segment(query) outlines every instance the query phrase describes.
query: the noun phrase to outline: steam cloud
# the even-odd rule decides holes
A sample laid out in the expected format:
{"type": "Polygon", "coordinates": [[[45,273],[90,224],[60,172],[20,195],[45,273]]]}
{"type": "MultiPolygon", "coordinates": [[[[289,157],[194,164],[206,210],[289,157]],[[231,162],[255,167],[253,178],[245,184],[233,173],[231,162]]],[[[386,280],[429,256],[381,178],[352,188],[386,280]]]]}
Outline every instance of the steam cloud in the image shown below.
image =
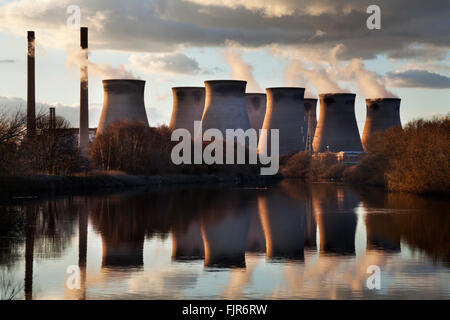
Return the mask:
{"type": "MultiPolygon", "coordinates": [[[[114,67],[107,63],[101,64],[97,64],[87,59],[89,53],[88,49],[78,49],[74,50],[69,50],[67,55],[66,66],[76,68],[88,67],[89,74],[98,76],[103,79],[140,79],[131,72],[125,69],[124,65],[118,65],[118,67],[114,67]]],[[[82,72],[81,74],[84,79],[87,75],[82,72]]]]}
{"type": "Polygon", "coordinates": [[[253,75],[253,67],[249,64],[244,61],[242,57],[242,54],[234,44],[228,43],[227,48],[225,52],[225,58],[231,68],[231,75],[232,79],[239,80],[247,80],[247,92],[261,92],[263,91],[255,79],[253,75]]]}

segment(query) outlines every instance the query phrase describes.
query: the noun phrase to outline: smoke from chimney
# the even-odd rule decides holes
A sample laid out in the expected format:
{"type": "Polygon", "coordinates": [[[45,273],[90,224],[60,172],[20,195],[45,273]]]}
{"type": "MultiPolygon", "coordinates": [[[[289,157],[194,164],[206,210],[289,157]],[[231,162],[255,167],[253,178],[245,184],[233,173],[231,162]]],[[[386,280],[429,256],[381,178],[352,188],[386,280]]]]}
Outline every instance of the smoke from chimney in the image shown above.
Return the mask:
{"type": "Polygon", "coordinates": [[[255,79],[253,73],[253,67],[242,59],[242,54],[234,43],[227,43],[227,48],[225,52],[225,58],[227,62],[231,68],[231,78],[235,80],[243,80],[247,81],[247,87],[248,91],[255,92],[262,92],[261,88],[255,79]]]}

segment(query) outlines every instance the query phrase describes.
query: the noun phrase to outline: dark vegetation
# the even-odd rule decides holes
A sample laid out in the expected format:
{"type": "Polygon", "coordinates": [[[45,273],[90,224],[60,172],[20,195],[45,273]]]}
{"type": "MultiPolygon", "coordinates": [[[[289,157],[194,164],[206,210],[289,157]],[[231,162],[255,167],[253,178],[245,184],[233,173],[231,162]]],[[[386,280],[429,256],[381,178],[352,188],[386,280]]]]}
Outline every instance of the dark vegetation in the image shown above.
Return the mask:
{"type": "MultiPolygon", "coordinates": [[[[84,184],[75,178],[82,176],[97,179],[110,175],[163,176],[187,176],[198,177],[211,175],[233,177],[243,180],[252,180],[260,178],[260,165],[237,164],[233,165],[223,165],[189,164],[175,165],[171,160],[171,151],[178,142],[171,141],[171,132],[166,125],[155,128],[144,127],[138,124],[120,121],[112,124],[101,134],[96,137],[89,150],[89,161],[83,158],[78,151],[76,137],[66,121],[58,117],[55,124],[51,125],[48,117],[41,113],[37,118],[37,126],[36,135],[30,137],[25,134],[26,117],[19,113],[9,117],[4,112],[0,117],[0,178],[0,188],[4,189],[8,181],[13,181],[23,177],[40,175],[42,180],[44,176],[59,176],[69,178],[70,184],[75,188],[84,184]]],[[[419,120],[408,124],[404,129],[392,128],[382,133],[376,133],[368,143],[368,152],[358,165],[348,168],[331,153],[324,153],[316,155],[306,152],[280,157],[280,172],[283,177],[292,177],[316,181],[323,180],[342,181],[354,184],[383,186],[392,191],[403,191],[421,194],[449,194],[450,187],[450,117],[441,119],[419,120]]],[[[193,142],[191,141],[191,159],[193,164],[193,142]]],[[[124,181],[113,181],[112,185],[121,183],[124,181]]],[[[207,147],[209,143],[204,143],[203,148],[207,147]]],[[[89,183],[94,188],[96,183],[89,183]]]]}
{"type": "Polygon", "coordinates": [[[418,120],[408,124],[403,130],[399,128],[392,128],[384,132],[375,134],[369,142],[367,155],[362,159],[358,165],[347,170],[344,175],[344,180],[348,183],[378,185],[385,186],[391,191],[399,191],[420,194],[450,194],[450,117],[428,121],[418,120]]]}

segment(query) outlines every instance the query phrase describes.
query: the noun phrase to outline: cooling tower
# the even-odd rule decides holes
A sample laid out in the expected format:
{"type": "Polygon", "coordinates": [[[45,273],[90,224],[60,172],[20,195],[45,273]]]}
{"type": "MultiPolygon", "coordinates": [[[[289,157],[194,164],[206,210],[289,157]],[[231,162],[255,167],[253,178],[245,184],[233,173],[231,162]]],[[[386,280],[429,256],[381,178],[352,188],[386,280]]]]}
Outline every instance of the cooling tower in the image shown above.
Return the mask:
{"type": "Polygon", "coordinates": [[[172,88],[173,98],[173,109],[169,127],[172,130],[183,128],[189,130],[192,136],[194,136],[194,121],[201,121],[205,102],[205,88],[201,87],[176,87],[172,88]]]}
{"type": "Polygon", "coordinates": [[[104,94],[104,102],[99,124],[97,130],[97,134],[101,134],[110,124],[116,121],[125,121],[141,123],[142,125],[149,126],[145,108],[144,97],[145,81],[140,80],[118,79],[113,80],[103,80],[104,94]]]}
{"type": "Polygon", "coordinates": [[[251,128],[257,130],[259,136],[259,129],[261,129],[264,121],[265,116],[267,99],[266,94],[258,93],[247,93],[245,96],[246,102],[246,106],[249,119],[251,128]]]}
{"type": "MultiPolygon", "coordinates": [[[[307,124],[305,116],[304,103],[304,88],[266,88],[267,96],[267,108],[262,129],[279,129],[279,155],[285,155],[290,154],[305,150],[306,134],[307,124]]],[[[271,150],[271,145],[270,132],[268,131],[262,133],[258,149],[260,153],[269,154],[266,150],[271,150]]]]}
{"type": "Polygon", "coordinates": [[[35,35],[34,31],[28,31],[27,36],[28,43],[27,54],[27,135],[34,135],[36,130],[35,100],[35,35]]]}
{"type": "Polygon", "coordinates": [[[320,94],[320,115],[313,142],[313,146],[314,152],[324,152],[328,151],[332,152],[349,151],[363,151],[355,115],[355,94],[339,93],[337,94],[320,94]]]}
{"type": "Polygon", "coordinates": [[[362,144],[366,150],[366,144],[368,140],[374,132],[379,131],[383,131],[391,127],[396,126],[401,126],[400,113],[400,105],[401,99],[395,98],[381,98],[377,99],[366,99],[366,104],[367,112],[365,125],[363,133],[362,144]]]}
{"type": "Polygon", "coordinates": [[[317,124],[317,118],[316,114],[317,104],[317,99],[311,98],[305,98],[304,101],[304,105],[306,113],[307,125],[306,146],[306,151],[311,151],[313,150],[312,146],[315,132],[317,124]]]}
{"type": "MultiPolygon", "coordinates": [[[[89,145],[89,118],[88,114],[89,112],[88,89],[88,69],[87,65],[81,66],[80,79],[80,108],[79,131],[79,140],[78,144],[80,149],[83,154],[87,153],[89,145]]],[[[88,28],[82,27],[80,30],[80,43],[81,49],[86,50],[84,54],[87,61],[88,55],[87,57],[88,40],[88,28]]]]}
{"type": "Polygon", "coordinates": [[[225,137],[226,129],[242,129],[245,131],[250,128],[250,124],[248,114],[246,108],[245,95],[246,85],[246,81],[226,80],[214,80],[210,81],[205,81],[206,94],[204,111],[202,119],[202,128],[203,132],[211,128],[219,129],[225,137]]]}

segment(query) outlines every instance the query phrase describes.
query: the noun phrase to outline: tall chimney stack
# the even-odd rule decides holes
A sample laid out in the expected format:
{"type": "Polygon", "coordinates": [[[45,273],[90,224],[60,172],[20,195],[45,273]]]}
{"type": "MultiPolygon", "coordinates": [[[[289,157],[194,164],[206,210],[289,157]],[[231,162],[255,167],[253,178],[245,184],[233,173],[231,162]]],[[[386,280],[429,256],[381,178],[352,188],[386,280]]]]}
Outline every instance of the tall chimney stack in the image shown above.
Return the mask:
{"type": "Polygon", "coordinates": [[[54,107],[50,107],[49,110],[49,129],[51,130],[55,130],[56,128],[56,114],[55,109],[54,107]]]}
{"type": "MultiPolygon", "coordinates": [[[[80,109],[79,132],[79,141],[78,143],[80,151],[85,155],[87,154],[89,143],[89,113],[88,90],[88,68],[87,64],[81,66],[80,81],[80,109]]],[[[88,28],[83,26],[80,30],[80,39],[81,49],[86,51],[84,53],[87,62],[88,56],[88,28]]]]}
{"type": "Polygon", "coordinates": [[[27,99],[27,135],[30,136],[34,135],[36,130],[36,125],[35,102],[35,35],[34,31],[28,31],[27,35],[28,40],[27,63],[27,99]]]}

